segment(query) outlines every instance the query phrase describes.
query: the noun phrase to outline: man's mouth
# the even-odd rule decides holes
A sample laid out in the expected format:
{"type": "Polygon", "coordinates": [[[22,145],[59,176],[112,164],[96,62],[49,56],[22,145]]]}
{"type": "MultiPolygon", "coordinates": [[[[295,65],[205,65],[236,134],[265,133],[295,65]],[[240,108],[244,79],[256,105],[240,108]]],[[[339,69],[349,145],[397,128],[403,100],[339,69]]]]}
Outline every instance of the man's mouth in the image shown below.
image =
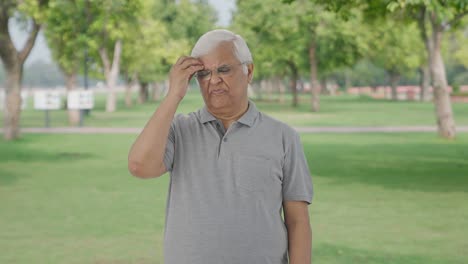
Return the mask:
{"type": "Polygon", "coordinates": [[[210,94],[216,95],[220,95],[225,93],[228,92],[224,89],[215,89],[211,91],[210,94]]]}

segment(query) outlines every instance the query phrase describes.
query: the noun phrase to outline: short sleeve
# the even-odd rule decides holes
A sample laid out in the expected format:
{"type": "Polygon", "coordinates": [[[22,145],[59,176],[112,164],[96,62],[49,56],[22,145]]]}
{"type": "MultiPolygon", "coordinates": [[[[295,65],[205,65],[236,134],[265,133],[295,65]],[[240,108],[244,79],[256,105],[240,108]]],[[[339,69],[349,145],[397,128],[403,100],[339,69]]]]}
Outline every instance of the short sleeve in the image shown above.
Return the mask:
{"type": "Polygon", "coordinates": [[[313,196],[313,187],[312,180],[305,155],[300,140],[299,134],[294,131],[294,134],[290,136],[291,138],[286,139],[287,144],[285,154],[283,168],[283,185],[282,187],[283,201],[304,201],[310,204],[313,196]]]}
{"type": "Polygon", "coordinates": [[[172,122],[169,132],[167,141],[165,149],[164,161],[164,165],[165,165],[167,171],[172,171],[174,158],[175,148],[175,118],[172,122]]]}

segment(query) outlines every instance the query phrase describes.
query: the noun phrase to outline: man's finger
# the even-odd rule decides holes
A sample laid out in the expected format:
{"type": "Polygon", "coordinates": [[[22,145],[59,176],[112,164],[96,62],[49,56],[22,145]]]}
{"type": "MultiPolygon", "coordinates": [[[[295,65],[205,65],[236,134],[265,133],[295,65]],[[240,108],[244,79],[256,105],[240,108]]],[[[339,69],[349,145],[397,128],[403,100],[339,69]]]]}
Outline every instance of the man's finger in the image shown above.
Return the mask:
{"type": "Polygon", "coordinates": [[[196,62],[200,62],[201,63],[199,60],[199,59],[193,57],[187,56],[184,56],[180,57],[178,61],[177,60],[176,65],[184,65],[188,63],[196,62]]]}
{"type": "Polygon", "coordinates": [[[186,68],[189,70],[189,71],[194,73],[203,69],[204,69],[204,65],[202,64],[198,64],[196,65],[192,65],[186,68]]]}
{"type": "Polygon", "coordinates": [[[204,65],[198,62],[193,62],[195,63],[185,64],[181,66],[182,68],[180,69],[185,70],[190,69],[192,67],[198,67],[196,68],[200,67],[204,68],[204,65]]]}
{"type": "Polygon", "coordinates": [[[180,57],[179,57],[175,64],[175,65],[179,65],[183,63],[187,58],[191,58],[188,56],[182,56],[180,57]]]}
{"type": "Polygon", "coordinates": [[[204,69],[204,66],[202,65],[193,65],[188,68],[189,72],[189,79],[191,79],[195,73],[199,71],[204,69]]]}
{"type": "Polygon", "coordinates": [[[186,69],[191,66],[194,65],[203,65],[201,61],[199,59],[191,57],[186,57],[179,65],[181,69],[186,69]]]}

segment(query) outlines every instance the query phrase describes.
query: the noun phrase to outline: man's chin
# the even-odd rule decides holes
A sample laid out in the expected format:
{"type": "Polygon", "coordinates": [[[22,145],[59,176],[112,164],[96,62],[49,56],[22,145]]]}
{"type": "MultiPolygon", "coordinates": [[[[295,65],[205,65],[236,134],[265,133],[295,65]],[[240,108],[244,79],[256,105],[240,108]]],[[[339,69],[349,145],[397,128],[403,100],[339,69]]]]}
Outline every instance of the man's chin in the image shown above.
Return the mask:
{"type": "Polygon", "coordinates": [[[228,107],[230,105],[228,99],[229,98],[223,98],[219,96],[215,96],[217,97],[212,97],[209,102],[210,102],[209,106],[214,110],[221,110],[228,107]]]}

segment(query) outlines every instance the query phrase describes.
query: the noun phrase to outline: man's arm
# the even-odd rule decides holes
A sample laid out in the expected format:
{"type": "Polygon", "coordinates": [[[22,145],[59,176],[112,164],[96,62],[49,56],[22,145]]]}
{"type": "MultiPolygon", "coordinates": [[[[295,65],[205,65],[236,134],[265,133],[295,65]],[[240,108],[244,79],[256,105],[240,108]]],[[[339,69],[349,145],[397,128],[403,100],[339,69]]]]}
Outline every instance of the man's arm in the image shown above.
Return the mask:
{"type": "Polygon", "coordinates": [[[309,221],[308,204],[302,201],[287,201],[283,203],[284,216],[288,234],[288,246],[289,264],[311,264],[312,233],[310,223],[309,221]]]}
{"type": "Polygon", "coordinates": [[[172,120],[179,104],[185,95],[187,90],[189,81],[194,73],[204,68],[203,64],[196,58],[188,57],[181,57],[172,68],[169,77],[169,91],[167,95],[145,126],[130,149],[128,157],[128,168],[132,175],[142,178],[158,177],[165,173],[167,170],[164,164],[164,157],[166,144],[172,120]]]}

